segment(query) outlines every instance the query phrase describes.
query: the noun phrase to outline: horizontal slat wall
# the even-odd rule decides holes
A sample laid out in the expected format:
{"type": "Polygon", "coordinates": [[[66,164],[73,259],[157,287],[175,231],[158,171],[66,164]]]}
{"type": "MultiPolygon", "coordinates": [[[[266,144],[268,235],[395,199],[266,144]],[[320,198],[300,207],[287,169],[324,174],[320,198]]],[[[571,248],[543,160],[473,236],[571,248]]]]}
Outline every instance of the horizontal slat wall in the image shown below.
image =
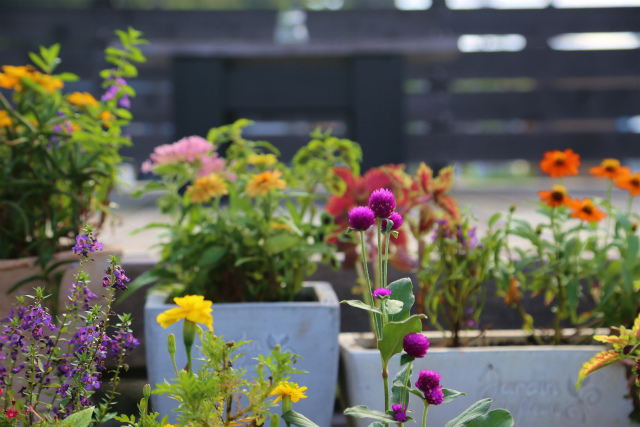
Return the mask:
{"type": "MultiPolygon", "coordinates": [[[[634,77],[640,76],[640,50],[562,52],[549,49],[546,43],[548,37],[569,32],[640,31],[640,8],[505,10],[451,10],[435,7],[427,11],[363,10],[308,12],[307,25],[311,38],[310,50],[324,43],[324,56],[330,56],[332,43],[353,45],[356,52],[335,54],[341,60],[351,61],[359,55],[371,54],[370,47],[389,42],[386,54],[406,53],[405,79],[426,81],[427,91],[405,95],[405,122],[427,122],[421,134],[407,135],[404,156],[407,161],[437,159],[441,161],[504,158],[538,158],[542,149],[569,147],[579,148],[583,155],[598,158],[603,156],[640,157],[639,134],[616,133],[613,122],[618,119],[639,114],[640,95],[634,77]],[[432,51],[421,47],[415,40],[436,41],[432,46],[455,46],[455,39],[462,34],[511,34],[523,34],[527,39],[527,47],[521,52],[460,53],[456,49],[432,51]],[[460,79],[498,79],[525,78],[534,82],[530,91],[462,92],[456,89],[460,79]],[[469,134],[462,125],[485,120],[534,122],[521,134],[469,134]],[[563,130],[562,120],[588,121],[598,124],[606,120],[609,131],[574,133],[563,130]],[[574,79],[596,79],[595,84],[574,79]]],[[[113,29],[131,26],[144,32],[154,46],[163,46],[166,41],[187,47],[193,43],[244,43],[257,57],[275,54],[261,54],[261,47],[273,40],[276,11],[190,11],[128,10],[97,7],[88,9],[63,9],[3,8],[0,18],[0,63],[18,64],[28,62],[27,52],[42,44],[63,43],[61,71],[74,71],[98,92],[97,72],[105,67],[101,50],[114,41],[113,29]]],[[[182,115],[200,114],[202,120],[219,113],[207,111],[207,96],[196,102],[189,102],[183,90],[173,85],[172,54],[155,49],[149,63],[140,67],[140,77],[135,82],[139,95],[132,105],[135,119],[131,132],[135,147],[126,151],[141,162],[155,145],[171,142],[180,132],[173,134],[174,111],[177,107],[182,115]]],[[[290,108],[301,103],[292,91],[285,97],[259,85],[250,67],[230,65],[227,86],[217,96],[234,93],[228,104],[235,109],[290,108]]],[[[280,79],[294,84],[297,73],[317,73],[320,82],[335,73],[334,85],[314,87],[316,95],[305,100],[305,107],[329,110],[343,105],[353,86],[337,69],[326,64],[313,67],[272,68],[269,80],[280,79]]],[[[286,57],[296,51],[298,57],[304,46],[289,50],[282,48],[281,55],[286,57]]],[[[282,143],[291,144],[289,136],[281,136],[282,143]]],[[[228,60],[233,54],[227,52],[222,59],[228,60]]],[[[402,141],[405,136],[400,135],[394,141],[402,141]]]]}

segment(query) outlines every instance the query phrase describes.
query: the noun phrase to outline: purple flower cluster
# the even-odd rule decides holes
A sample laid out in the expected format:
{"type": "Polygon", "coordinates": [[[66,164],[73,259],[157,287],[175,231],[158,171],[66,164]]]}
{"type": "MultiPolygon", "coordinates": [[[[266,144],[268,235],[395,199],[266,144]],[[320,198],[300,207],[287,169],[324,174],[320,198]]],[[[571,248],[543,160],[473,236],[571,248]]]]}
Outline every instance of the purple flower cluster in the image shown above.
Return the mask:
{"type": "Polygon", "coordinates": [[[97,295],[92,292],[87,286],[86,288],[86,283],[79,282],[75,282],[71,284],[71,289],[67,291],[69,295],[69,299],[71,307],[77,308],[78,304],[80,298],[84,295],[83,300],[82,307],[89,310],[89,304],[90,300],[97,298],[97,295]]]}
{"type": "MultiPolygon", "coordinates": [[[[110,85],[100,99],[103,101],[108,101],[113,99],[117,97],[122,87],[128,85],[125,79],[121,77],[114,79],[116,80],[111,79],[107,82],[111,84],[110,85]]],[[[131,105],[129,97],[129,94],[125,92],[118,101],[118,105],[123,108],[130,109],[131,105]]]]}
{"type": "Polygon", "coordinates": [[[392,231],[398,230],[402,223],[402,218],[400,214],[394,212],[396,205],[393,193],[387,189],[382,188],[372,192],[370,197],[368,206],[359,206],[352,209],[348,215],[351,228],[357,231],[366,231],[374,224],[376,218],[383,219],[382,224],[383,229],[386,229],[387,219],[393,221],[392,231]]]}
{"type": "Polygon", "coordinates": [[[429,347],[430,343],[427,337],[420,333],[410,333],[405,336],[403,340],[403,348],[406,353],[410,356],[417,358],[423,358],[426,354],[429,347]]]}
{"type": "Polygon", "coordinates": [[[482,243],[478,243],[477,231],[477,227],[469,227],[465,224],[461,224],[452,226],[447,218],[435,220],[437,226],[434,231],[433,238],[434,241],[439,238],[450,239],[456,239],[464,249],[472,251],[476,249],[476,247],[482,247],[482,243]],[[455,228],[455,233],[453,230],[455,228]]]}
{"type": "Polygon", "coordinates": [[[391,409],[393,410],[395,420],[399,422],[404,422],[408,419],[407,418],[406,410],[404,409],[402,404],[394,404],[391,409]]]}
{"type": "Polygon", "coordinates": [[[76,245],[72,249],[75,254],[80,254],[87,259],[89,252],[101,251],[104,247],[102,243],[98,242],[98,240],[90,235],[85,234],[76,236],[76,245]]]}
{"type": "Polygon", "coordinates": [[[444,399],[444,395],[442,391],[442,387],[440,384],[441,377],[437,372],[430,370],[428,371],[422,369],[419,373],[419,377],[415,385],[418,389],[424,393],[425,399],[429,404],[438,405],[442,403],[444,399]]]}
{"type": "Polygon", "coordinates": [[[119,266],[113,267],[110,266],[105,269],[106,276],[104,276],[102,281],[103,287],[110,287],[114,288],[118,290],[128,290],[126,283],[130,282],[130,278],[125,275],[125,271],[119,266]]]}
{"type": "Polygon", "coordinates": [[[386,288],[378,288],[372,292],[372,296],[375,298],[381,298],[391,296],[392,292],[390,289],[386,288]]]}

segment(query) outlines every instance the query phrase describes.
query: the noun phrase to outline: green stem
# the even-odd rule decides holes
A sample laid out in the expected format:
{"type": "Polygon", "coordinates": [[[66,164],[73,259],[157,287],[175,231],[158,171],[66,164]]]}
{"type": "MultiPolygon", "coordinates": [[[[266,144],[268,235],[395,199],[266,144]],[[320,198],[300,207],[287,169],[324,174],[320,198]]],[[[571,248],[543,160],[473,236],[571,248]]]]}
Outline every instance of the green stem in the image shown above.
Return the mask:
{"type": "Polygon", "coordinates": [[[385,408],[385,412],[389,411],[390,406],[389,405],[389,397],[388,376],[389,376],[387,363],[386,365],[383,359],[383,364],[382,369],[383,367],[382,375],[384,388],[385,408]]]}
{"type": "Polygon", "coordinates": [[[424,410],[422,420],[422,427],[426,427],[426,421],[428,409],[430,405],[425,401],[427,400],[423,400],[424,406],[424,410]]]}
{"type": "MultiPolygon", "coordinates": [[[[361,249],[366,280],[368,297],[369,301],[371,301],[371,306],[374,307],[374,302],[372,296],[372,289],[369,275],[365,243],[364,231],[360,231],[361,249]]],[[[373,319],[374,327],[374,331],[378,340],[380,337],[377,324],[377,320],[375,314],[371,313],[373,319]]]]}
{"type": "Polygon", "coordinates": [[[388,271],[389,251],[389,245],[391,236],[390,232],[386,234],[385,245],[385,259],[384,272],[383,285],[385,288],[388,284],[387,271],[388,271]]]}
{"type": "Polygon", "coordinates": [[[382,241],[381,224],[382,220],[378,218],[377,223],[377,233],[378,237],[377,241],[378,251],[378,274],[379,282],[376,284],[378,288],[382,287],[382,281],[384,277],[383,275],[382,260],[382,241]]]}
{"type": "MultiPolygon", "coordinates": [[[[408,368],[406,372],[404,384],[405,388],[409,389],[409,381],[413,362],[410,362],[408,368]]],[[[409,398],[408,393],[406,394],[407,400],[406,402],[402,401],[403,407],[404,408],[408,408],[409,400],[408,402],[409,398]]]]}
{"type": "Polygon", "coordinates": [[[612,204],[613,182],[610,178],[607,182],[607,192],[606,199],[608,203],[607,206],[607,217],[606,234],[603,246],[606,246],[609,240],[610,235],[611,231],[611,226],[612,204]]]}
{"type": "Polygon", "coordinates": [[[632,211],[633,197],[630,192],[628,199],[627,206],[627,216],[630,216],[632,211]]]}

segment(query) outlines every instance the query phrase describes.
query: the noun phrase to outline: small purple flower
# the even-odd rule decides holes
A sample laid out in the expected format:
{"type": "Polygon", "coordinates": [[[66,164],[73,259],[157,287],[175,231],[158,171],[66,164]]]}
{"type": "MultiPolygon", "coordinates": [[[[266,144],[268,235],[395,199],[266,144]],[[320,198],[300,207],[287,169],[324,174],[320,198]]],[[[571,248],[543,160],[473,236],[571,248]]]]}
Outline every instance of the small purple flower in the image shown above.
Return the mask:
{"type": "Polygon", "coordinates": [[[437,405],[441,404],[444,399],[444,395],[442,391],[442,387],[440,384],[441,376],[437,372],[430,370],[420,370],[419,377],[415,385],[418,389],[424,393],[426,401],[430,404],[437,405]]]}
{"type": "Polygon", "coordinates": [[[359,231],[365,231],[373,225],[375,221],[375,214],[369,207],[365,206],[359,206],[352,209],[348,214],[349,218],[349,222],[352,228],[359,231]]]}
{"type": "Polygon", "coordinates": [[[65,383],[57,390],[57,392],[62,398],[66,398],[68,395],[67,390],[68,392],[69,386],[69,384],[65,383]]]}
{"type": "Polygon", "coordinates": [[[91,390],[91,388],[98,389],[99,389],[101,385],[101,381],[98,380],[98,374],[93,374],[85,373],[81,379],[82,382],[86,384],[85,389],[86,390],[91,390]]]}
{"type": "Polygon", "coordinates": [[[391,214],[395,209],[396,205],[393,193],[387,189],[382,188],[374,191],[371,195],[369,201],[369,206],[374,213],[376,218],[389,218],[391,214]]]}
{"type": "Polygon", "coordinates": [[[129,98],[129,96],[126,92],[118,102],[119,106],[126,109],[130,109],[131,108],[131,104],[129,98]]]}
{"type": "Polygon", "coordinates": [[[76,245],[72,248],[75,254],[81,254],[84,258],[88,257],[89,252],[101,251],[104,247],[102,243],[98,242],[98,240],[88,235],[78,235],[76,238],[76,245]]]}
{"type": "Polygon", "coordinates": [[[407,419],[406,411],[403,409],[403,405],[401,404],[396,404],[391,406],[394,413],[394,417],[396,421],[401,422],[405,422],[407,419]]]}
{"type": "Polygon", "coordinates": [[[405,336],[403,340],[403,348],[406,353],[411,356],[415,358],[421,358],[425,356],[429,347],[430,343],[427,337],[419,333],[410,333],[405,336]]]}
{"type": "Polygon", "coordinates": [[[111,85],[101,97],[101,101],[107,101],[113,99],[117,96],[119,89],[120,88],[116,85],[111,85]]]}
{"type": "MultiPolygon", "coordinates": [[[[392,225],[391,231],[395,231],[399,229],[401,227],[403,220],[401,216],[401,215],[396,212],[392,212],[389,218],[393,223],[393,227],[392,225]]],[[[382,226],[383,230],[386,229],[387,225],[387,221],[386,219],[382,221],[382,226]]]]}
{"type": "Polygon", "coordinates": [[[389,289],[385,288],[378,288],[372,292],[372,296],[375,298],[381,298],[390,296],[392,293],[393,292],[389,289]]]}

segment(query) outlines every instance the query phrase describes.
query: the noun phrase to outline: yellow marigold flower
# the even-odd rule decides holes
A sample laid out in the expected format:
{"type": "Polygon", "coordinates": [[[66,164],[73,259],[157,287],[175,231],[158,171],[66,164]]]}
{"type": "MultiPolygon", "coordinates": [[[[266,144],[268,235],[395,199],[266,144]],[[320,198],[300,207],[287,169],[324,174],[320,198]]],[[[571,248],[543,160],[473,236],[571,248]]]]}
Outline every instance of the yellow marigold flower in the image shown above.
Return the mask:
{"type": "Polygon", "coordinates": [[[286,182],[281,178],[282,172],[278,170],[268,170],[266,171],[252,176],[247,185],[246,190],[251,197],[256,197],[257,195],[266,196],[272,189],[282,189],[286,188],[286,182]]]}
{"type": "Polygon", "coordinates": [[[11,118],[6,110],[0,110],[0,127],[10,127],[12,124],[11,118]]]}
{"type": "Polygon", "coordinates": [[[189,195],[192,203],[203,203],[212,199],[213,197],[217,197],[228,194],[227,183],[219,174],[214,173],[196,180],[194,186],[188,186],[186,193],[189,195]]]}
{"type": "Polygon", "coordinates": [[[157,322],[164,328],[168,327],[182,319],[190,321],[194,323],[200,323],[205,324],[212,331],[213,319],[211,313],[213,310],[211,301],[205,300],[203,296],[195,295],[188,295],[184,297],[175,297],[174,301],[179,307],[173,308],[166,311],[157,316],[157,322]]]}
{"type": "Polygon", "coordinates": [[[265,167],[275,164],[277,161],[277,157],[273,154],[254,154],[249,156],[247,160],[248,163],[254,165],[258,166],[265,167]]]}
{"type": "Polygon", "coordinates": [[[61,80],[50,75],[37,72],[35,72],[31,77],[35,82],[39,84],[42,88],[49,92],[54,92],[64,87],[64,82],[61,80]]]}
{"type": "Polygon", "coordinates": [[[103,111],[100,115],[100,119],[104,122],[104,126],[108,127],[107,128],[111,126],[111,125],[110,121],[114,119],[115,119],[115,117],[111,112],[107,111],[103,111]]]}
{"type": "Polygon", "coordinates": [[[100,103],[90,94],[86,92],[74,92],[67,97],[68,102],[80,106],[96,106],[100,103]]]}
{"type": "Polygon", "coordinates": [[[12,89],[18,91],[22,90],[21,81],[22,77],[26,77],[31,75],[31,67],[27,66],[16,66],[6,65],[1,67],[4,73],[0,73],[0,87],[8,89],[12,89]]]}
{"type": "Polygon", "coordinates": [[[272,396],[278,395],[278,398],[273,402],[275,403],[279,402],[283,396],[289,396],[292,402],[296,403],[301,399],[308,398],[304,393],[307,387],[299,387],[298,384],[290,382],[280,382],[278,385],[270,394],[272,396]]]}

